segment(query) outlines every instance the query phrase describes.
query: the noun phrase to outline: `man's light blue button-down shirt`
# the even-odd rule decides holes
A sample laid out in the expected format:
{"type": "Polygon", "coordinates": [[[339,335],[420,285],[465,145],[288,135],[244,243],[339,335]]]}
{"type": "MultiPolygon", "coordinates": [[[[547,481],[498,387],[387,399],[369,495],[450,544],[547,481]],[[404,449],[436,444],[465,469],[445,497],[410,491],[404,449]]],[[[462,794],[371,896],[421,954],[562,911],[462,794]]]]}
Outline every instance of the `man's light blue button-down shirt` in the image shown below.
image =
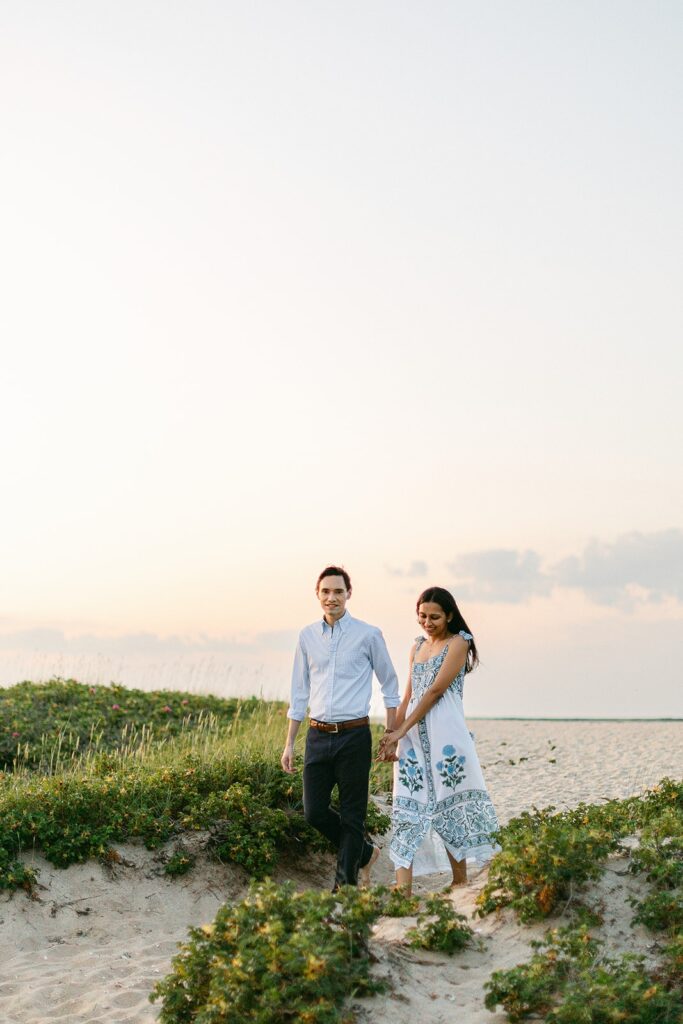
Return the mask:
{"type": "Polygon", "coordinates": [[[397,676],[389,656],[383,636],[378,628],[356,619],[346,613],[330,627],[324,618],[304,628],[300,633],[294,660],[291,690],[291,702],[287,717],[302,722],[309,708],[311,718],[330,723],[351,720],[367,716],[370,708],[373,671],[379,680],[385,708],[399,707],[400,701],[397,676]]]}

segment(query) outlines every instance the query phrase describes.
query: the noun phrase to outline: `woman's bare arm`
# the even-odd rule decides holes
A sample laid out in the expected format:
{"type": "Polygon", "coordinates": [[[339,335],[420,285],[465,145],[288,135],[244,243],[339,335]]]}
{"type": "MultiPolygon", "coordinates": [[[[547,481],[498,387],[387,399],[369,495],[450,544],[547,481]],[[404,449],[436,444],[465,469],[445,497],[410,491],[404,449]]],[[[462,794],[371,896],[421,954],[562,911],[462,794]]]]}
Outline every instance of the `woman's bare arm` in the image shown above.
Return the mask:
{"type": "Polygon", "coordinates": [[[398,742],[413,726],[419,722],[438,701],[461,671],[467,657],[468,649],[468,642],[461,637],[455,636],[449,642],[449,648],[445,658],[433,683],[425,693],[409,716],[401,721],[391,733],[385,734],[384,740],[388,747],[398,742]]]}

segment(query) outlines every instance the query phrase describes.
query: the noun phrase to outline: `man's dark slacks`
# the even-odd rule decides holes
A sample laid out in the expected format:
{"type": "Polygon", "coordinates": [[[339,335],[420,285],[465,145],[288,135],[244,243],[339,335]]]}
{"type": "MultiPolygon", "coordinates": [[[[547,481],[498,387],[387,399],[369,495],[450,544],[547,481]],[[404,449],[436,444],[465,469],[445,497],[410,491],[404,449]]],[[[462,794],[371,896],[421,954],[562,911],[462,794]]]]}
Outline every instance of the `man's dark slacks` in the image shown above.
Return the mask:
{"type": "Polygon", "coordinates": [[[304,810],[306,821],[328,838],[338,851],[335,887],[343,885],[357,885],[359,867],[366,866],[374,849],[366,839],[364,825],[367,808],[372,746],[370,726],[360,726],[335,733],[309,728],[306,743],[303,778],[304,790],[304,810]],[[339,811],[329,805],[334,784],[338,785],[339,811]]]}

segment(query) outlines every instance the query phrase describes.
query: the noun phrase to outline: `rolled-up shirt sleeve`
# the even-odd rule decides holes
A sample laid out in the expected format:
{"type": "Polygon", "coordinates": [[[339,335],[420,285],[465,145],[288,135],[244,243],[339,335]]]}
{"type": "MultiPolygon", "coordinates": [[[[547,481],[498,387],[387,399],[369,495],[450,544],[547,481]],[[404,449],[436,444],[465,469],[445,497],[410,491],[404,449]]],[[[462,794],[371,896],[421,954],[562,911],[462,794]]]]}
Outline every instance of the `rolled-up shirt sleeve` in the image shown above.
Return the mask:
{"type": "Polygon", "coordinates": [[[392,663],[382,634],[379,629],[374,629],[370,643],[370,651],[373,670],[379,680],[385,708],[394,708],[400,705],[399,687],[397,675],[392,663]]]}
{"type": "Polygon", "coordinates": [[[301,721],[305,719],[309,703],[310,689],[310,681],[308,661],[300,634],[295,653],[292,675],[290,701],[290,706],[287,713],[287,717],[296,721],[301,721]]]}

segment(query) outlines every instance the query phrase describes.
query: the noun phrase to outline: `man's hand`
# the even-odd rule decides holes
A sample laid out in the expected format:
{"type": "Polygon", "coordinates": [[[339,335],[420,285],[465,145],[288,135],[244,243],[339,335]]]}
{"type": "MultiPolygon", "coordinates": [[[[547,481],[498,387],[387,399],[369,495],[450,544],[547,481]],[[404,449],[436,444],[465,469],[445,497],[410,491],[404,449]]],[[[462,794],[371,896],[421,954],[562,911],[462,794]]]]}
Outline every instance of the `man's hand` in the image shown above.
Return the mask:
{"type": "Polygon", "coordinates": [[[397,753],[396,753],[398,741],[390,742],[387,739],[387,734],[380,740],[380,742],[377,756],[374,760],[384,762],[394,762],[398,760],[397,753]]]}
{"type": "Polygon", "coordinates": [[[294,745],[288,743],[285,747],[281,759],[281,764],[284,771],[290,774],[294,773],[295,770],[294,765],[294,745]]]}
{"type": "Polygon", "coordinates": [[[294,746],[296,738],[301,722],[290,718],[288,726],[288,730],[285,745],[281,759],[281,765],[284,771],[291,775],[295,770],[294,763],[294,746]]]}

